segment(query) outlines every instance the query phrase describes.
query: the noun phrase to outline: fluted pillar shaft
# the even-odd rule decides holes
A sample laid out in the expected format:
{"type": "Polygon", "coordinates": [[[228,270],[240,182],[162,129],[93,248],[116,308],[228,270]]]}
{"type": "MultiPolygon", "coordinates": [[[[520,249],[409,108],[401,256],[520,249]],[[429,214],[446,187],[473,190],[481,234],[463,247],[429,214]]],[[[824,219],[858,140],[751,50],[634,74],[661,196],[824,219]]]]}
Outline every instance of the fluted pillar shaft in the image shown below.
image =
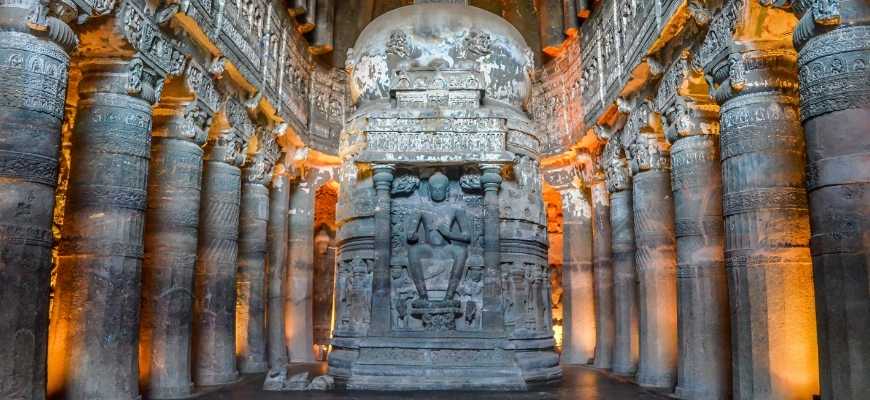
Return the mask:
{"type": "Polygon", "coordinates": [[[40,6],[38,1],[5,2],[0,7],[0,15],[7,17],[0,24],[0,72],[3,77],[3,85],[0,89],[0,302],[3,306],[0,317],[0,359],[8,361],[0,363],[0,398],[18,398],[41,399],[45,398],[52,229],[61,130],[68,78],[69,52],[75,45],[75,38],[66,24],[54,17],[48,29],[49,37],[38,35],[25,25],[31,12],[40,6]],[[70,33],[64,41],[63,33],[70,33]]]}
{"type": "Polygon", "coordinates": [[[671,177],[676,227],[679,342],[679,357],[676,396],[687,399],[728,399],[731,393],[730,322],[727,281],[724,263],[724,228],[722,222],[722,183],[718,141],[718,108],[715,104],[699,103],[677,99],[676,104],[665,113],[669,123],[667,134],[671,143],[671,177]]]}
{"type": "Polygon", "coordinates": [[[563,339],[561,361],[565,364],[586,364],[594,357],[596,346],[596,321],[593,282],[592,252],[593,232],[591,211],[589,201],[579,188],[569,187],[561,190],[563,217],[563,272],[562,276],[563,288],[563,339]]]}
{"type": "Polygon", "coordinates": [[[269,190],[266,185],[270,179],[271,161],[265,154],[258,152],[243,169],[243,180],[240,212],[239,247],[239,261],[236,288],[237,301],[236,308],[236,324],[237,328],[236,345],[239,368],[242,373],[252,373],[265,372],[268,368],[266,349],[265,292],[267,237],[267,226],[269,214],[269,190]]]}
{"type": "Polygon", "coordinates": [[[140,276],[143,254],[147,180],[150,154],[152,105],[158,78],[139,58],[128,61],[113,59],[85,60],[81,64],[83,78],[79,86],[79,98],[62,235],[49,351],[52,356],[49,369],[52,391],[63,392],[66,399],[138,399],[138,348],[140,293],[140,276]]]}
{"type": "Polygon", "coordinates": [[[268,251],[268,289],[267,322],[268,335],[267,344],[268,361],[270,369],[281,369],[289,362],[285,333],[284,294],[288,244],[288,212],[290,188],[290,184],[287,174],[283,170],[283,166],[278,166],[282,171],[274,174],[270,190],[268,231],[267,235],[268,251]]]}
{"type": "Polygon", "coordinates": [[[610,217],[610,201],[603,175],[600,180],[594,181],[591,187],[592,203],[592,241],[596,322],[595,323],[596,341],[594,366],[597,368],[608,369],[612,368],[613,362],[613,350],[615,335],[614,293],[614,272],[611,258],[612,250],[612,236],[610,217]]]}
{"type": "Polygon", "coordinates": [[[746,50],[736,47],[724,58],[707,66],[707,71],[719,85],[714,97],[721,103],[721,150],[723,185],[723,209],[725,220],[725,259],[729,282],[731,312],[734,395],[735,399],[787,399],[808,398],[818,392],[818,361],[811,260],[809,249],[809,225],[804,174],[804,143],[797,106],[795,52],[785,47],[757,50],[746,50]]]}
{"type": "Polygon", "coordinates": [[[288,341],[291,362],[314,362],[313,341],[313,301],[312,297],[313,287],[314,226],[314,198],[315,192],[308,181],[303,180],[291,190],[289,216],[288,282],[288,301],[285,305],[285,327],[288,341]]]}
{"type": "Polygon", "coordinates": [[[866,338],[870,330],[870,254],[870,133],[870,68],[865,67],[870,57],[870,4],[860,0],[829,2],[803,0],[794,2],[794,10],[802,17],[795,31],[794,42],[799,51],[798,66],[800,73],[800,108],[807,148],[807,183],[812,236],[810,242],[813,260],[820,357],[821,391],[823,399],[847,399],[870,398],[870,341],[866,338]]]}
{"type": "Polygon", "coordinates": [[[190,371],[190,345],[193,316],[193,285],[197,248],[203,151],[201,147],[206,141],[205,120],[193,121],[190,117],[202,111],[195,101],[170,101],[166,99],[155,110],[154,137],[151,150],[150,171],[148,183],[148,204],[145,229],[145,254],[142,273],[142,296],[139,353],[140,373],[143,386],[149,398],[178,398],[190,395],[192,385],[190,371]]]}
{"type": "Polygon", "coordinates": [[[635,254],[631,178],[627,164],[619,144],[614,137],[605,149],[604,164],[607,179],[607,189],[610,194],[610,211],[612,260],[614,275],[614,339],[612,369],[614,373],[625,375],[633,375],[637,368],[639,345],[638,329],[637,278],[635,266],[635,254]]]}
{"type": "Polygon", "coordinates": [[[241,189],[241,171],[239,167],[245,158],[242,149],[243,137],[231,127],[209,141],[203,175],[195,285],[193,370],[194,380],[197,385],[214,385],[230,383],[237,379],[235,344],[235,318],[236,294],[235,289],[238,249],[239,216],[241,189]]]}
{"type": "Polygon", "coordinates": [[[665,141],[660,115],[654,111],[652,101],[641,101],[631,112],[624,131],[625,147],[631,158],[635,246],[635,259],[639,282],[640,356],[637,377],[638,385],[672,389],[676,378],[677,356],[677,302],[674,206],[671,198],[670,165],[669,145],[665,141]]]}

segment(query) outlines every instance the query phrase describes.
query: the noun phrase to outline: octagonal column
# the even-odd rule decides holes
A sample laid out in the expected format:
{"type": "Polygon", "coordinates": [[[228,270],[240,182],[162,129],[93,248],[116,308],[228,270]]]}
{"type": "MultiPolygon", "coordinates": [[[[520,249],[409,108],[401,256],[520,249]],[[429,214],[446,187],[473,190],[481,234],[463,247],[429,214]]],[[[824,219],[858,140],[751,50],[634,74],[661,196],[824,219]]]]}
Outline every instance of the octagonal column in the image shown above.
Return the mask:
{"type": "Polygon", "coordinates": [[[611,240],[614,289],[614,343],[612,357],[612,372],[622,375],[633,375],[637,368],[639,345],[638,329],[637,278],[635,266],[635,253],[631,179],[630,171],[618,138],[614,136],[606,145],[602,163],[605,171],[607,189],[610,194],[610,206],[611,240]]]}
{"type": "MultiPolygon", "coordinates": [[[[818,361],[812,266],[809,249],[809,225],[805,185],[804,142],[799,120],[795,53],[787,42],[734,43],[703,64],[714,83],[714,97],[720,104],[720,138],[723,182],[723,211],[725,219],[725,259],[729,282],[734,393],[736,399],[786,399],[808,398],[818,392],[818,361]]],[[[707,39],[712,43],[719,43],[719,39],[707,39]]],[[[729,14],[718,17],[728,21],[729,14]]]]}
{"type": "Polygon", "coordinates": [[[217,135],[209,139],[206,148],[200,212],[200,221],[195,284],[193,374],[196,385],[214,385],[230,383],[237,379],[235,339],[236,283],[241,186],[241,166],[245,159],[245,147],[252,128],[243,107],[235,100],[230,100],[217,121],[217,135]]]}
{"type": "MultiPolygon", "coordinates": [[[[142,273],[142,300],[139,351],[140,374],[144,389],[149,398],[178,398],[190,395],[192,384],[190,370],[190,345],[193,316],[193,284],[197,250],[203,151],[201,147],[206,140],[211,110],[207,102],[191,99],[179,82],[170,84],[154,113],[154,127],[148,184],[148,205],[145,228],[145,254],[142,273]]],[[[202,76],[203,71],[195,68],[188,71],[188,76],[202,76]]]]}
{"type": "Polygon", "coordinates": [[[283,165],[278,164],[274,170],[270,189],[269,212],[269,220],[267,225],[268,261],[268,279],[267,327],[268,331],[267,349],[269,368],[277,370],[283,368],[289,362],[285,332],[284,292],[287,261],[288,239],[288,213],[290,186],[288,174],[283,165]]]}
{"type": "Polygon", "coordinates": [[[560,189],[563,214],[563,269],[562,278],[564,293],[563,308],[563,339],[562,364],[587,364],[594,357],[596,348],[596,331],[595,296],[593,281],[592,250],[593,234],[591,209],[588,199],[579,187],[569,186],[560,189]]]}
{"type": "MultiPolygon", "coordinates": [[[[3,72],[3,85],[0,89],[0,302],[3,306],[0,319],[0,359],[9,361],[0,363],[0,398],[21,398],[40,399],[45,397],[52,229],[61,127],[68,80],[69,53],[78,44],[74,35],[65,22],[51,16],[41,21],[35,20],[47,7],[38,1],[19,1],[0,4],[0,14],[5,17],[0,24],[0,68],[3,72]]],[[[69,7],[61,3],[57,10],[70,11],[69,7]]]]}
{"type": "Polygon", "coordinates": [[[644,101],[637,106],[630,115],[625,134],[630,138],[627,147],[631,157],[633,188],[634,230],[636,250],[635,259],[639,282],[640,346],[640,359],[637,376],[638,385],[661,388],[671,388],[675,383],[677,360],[677,307],[676,260],[674,213],[670,181],[670,159],[667,145],[661,131],[660,118],[652,110],[649,102],[644,101]]]}
{"type": "Polygon", "coordinates": [[[870,5],[864,0],[845,0],[830,2],[805,0],[792,2],[794,11],[802,17],[794,33],[794,42],[799,51],[800,108],[807,148],[807,183],[812,236],[810,242],[813,260],[819,342],[822,397],[831,399],[870,398],[870,341],[866,338],[870,329],[870,296],[867,291],[870,281],[870,181],[870,100],[870,69],[866,65],[870,59],[870,5]]]}
{"type": "Polygon", "coordinates": [[[152,105],[162,79],[139,58],[126,59],[88,59],[81,62],[82,75],[71,157],[71,165],[57,275],[55,304],[52,312],[49,371],[51,392],[62,392],[66,399],[135,399],[139,397],[138,348],[140,293],[140,276],[143,254],[146,199],[151,137],[152,105]]]}
{"type": "Polygon", "coordinates": [[[289,355],[292,362],[314,362],[313,339],[313,300],[312,296],[313,288],[314,222],[314,203],[315,191],[307,180],[303,179],[292,188],[290,196],[289,221],[288,278],[288,301],[285,305],[285,327],[288,340],[289,355]]]}

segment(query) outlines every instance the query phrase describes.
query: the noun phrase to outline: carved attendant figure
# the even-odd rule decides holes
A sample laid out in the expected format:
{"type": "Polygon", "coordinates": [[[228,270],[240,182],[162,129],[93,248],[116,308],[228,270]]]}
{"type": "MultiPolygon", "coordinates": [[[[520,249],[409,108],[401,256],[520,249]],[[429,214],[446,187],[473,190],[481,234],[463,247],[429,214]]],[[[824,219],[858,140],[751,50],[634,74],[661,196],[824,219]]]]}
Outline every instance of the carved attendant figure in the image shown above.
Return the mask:
{"type": "Polygon", "coordinates": [[[428,293],[426,287],[423,268],[423,259],[435,259],[443,257],[451,257],[453,262],[448,288],[443,300],[452,300],[455,294],[463,274],[468,252],[467,247],[470,242],[470,237],[465,226],[466,218],[464,210],[445,202],[449,189],[449,178],[442,173],[437,172],[429,178],[429,195],[432,201],[428,206],[424,206],[409,216],[408,222],[409,270],[421,300],[428,300],[428,293]],[[424,234],[422,239],[418,234],[422,224],[424,234]]]}

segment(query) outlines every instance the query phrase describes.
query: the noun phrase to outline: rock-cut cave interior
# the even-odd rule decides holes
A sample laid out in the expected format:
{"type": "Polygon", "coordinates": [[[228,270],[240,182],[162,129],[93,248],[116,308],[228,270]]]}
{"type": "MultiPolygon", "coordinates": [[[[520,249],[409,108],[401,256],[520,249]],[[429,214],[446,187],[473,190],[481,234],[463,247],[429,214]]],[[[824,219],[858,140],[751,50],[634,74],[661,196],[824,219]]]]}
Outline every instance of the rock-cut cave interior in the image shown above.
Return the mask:
{"type": "Polygon", "coordinates": [[[0,400],[299,399],[504,399],[869,400],[870,390],[870,0],[0,0],[0,400]]]}

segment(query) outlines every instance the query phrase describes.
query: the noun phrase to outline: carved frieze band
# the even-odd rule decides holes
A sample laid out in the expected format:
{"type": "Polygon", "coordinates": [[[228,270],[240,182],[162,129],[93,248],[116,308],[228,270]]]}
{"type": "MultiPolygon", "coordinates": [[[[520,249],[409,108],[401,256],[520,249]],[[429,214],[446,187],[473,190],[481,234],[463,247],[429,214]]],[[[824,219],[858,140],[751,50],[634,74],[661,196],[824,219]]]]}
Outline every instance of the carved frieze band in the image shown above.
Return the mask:
{"type": "Polygon", "coordinates": [[[736,214],[754,211],[767,208],[786,209],[807,210],[807,200],[805,188],[782,188],[761,188],[730,193],[726,193],[723,198],[723,207],[724,215],[728,216],[736,214]]]}
{"type": "Polygon", "coordinates": [[[801,116],[802,120],[810,119],[822,114],[854,108],[870,108],[870,43],[870,26],[843,27],[826,34],[817,36],[809,40],[800,51],[798,61],[800,76],[801,116]]]}
{"type": "Polygon", "coordinates": [[[36,154],[0,150],[0,177],[20,179],[24,181],[39,183],[53,187],[57,184],[58,163],[57,159],[36,154]]]}

